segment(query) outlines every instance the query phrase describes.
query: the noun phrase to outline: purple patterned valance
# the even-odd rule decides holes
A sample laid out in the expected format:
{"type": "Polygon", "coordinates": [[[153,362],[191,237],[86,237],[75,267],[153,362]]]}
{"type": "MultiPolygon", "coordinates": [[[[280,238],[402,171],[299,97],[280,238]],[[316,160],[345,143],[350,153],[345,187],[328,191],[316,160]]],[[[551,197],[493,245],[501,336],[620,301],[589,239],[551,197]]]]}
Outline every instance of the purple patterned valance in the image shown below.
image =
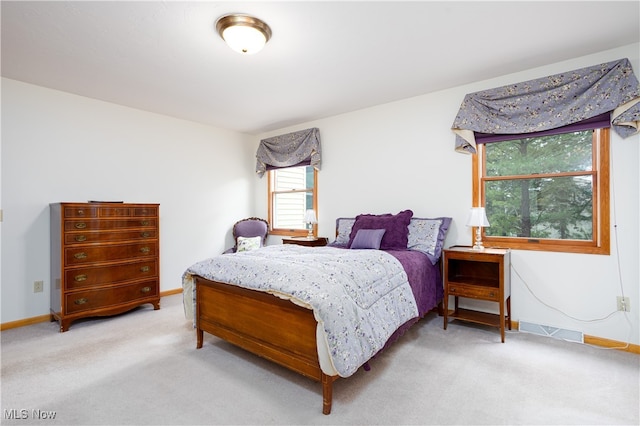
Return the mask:
{"type": "Polygon", "coordinates": [[[617,134],[624,138],[640,132],[640,85],[627,58],[611,62],[515,84],[478,92],[466,95],[452,126],[452,130],[456,133],[455,151],[475,154],[475,132],[491,134],[517,134],[537,132],[556,128],[579,122],[611,111],[611,124],[617,134]]]}
{"type": "Polygon", "coordinates": [[[282,135],[261,140],[256,155],[257,160],[256,165],[256,172],[261,178],[267,170],[289,167],[300,165],[310,165],[318,169],[320,168],[321,160],[321,149],[319,128],[311,128],[282,135]]]}

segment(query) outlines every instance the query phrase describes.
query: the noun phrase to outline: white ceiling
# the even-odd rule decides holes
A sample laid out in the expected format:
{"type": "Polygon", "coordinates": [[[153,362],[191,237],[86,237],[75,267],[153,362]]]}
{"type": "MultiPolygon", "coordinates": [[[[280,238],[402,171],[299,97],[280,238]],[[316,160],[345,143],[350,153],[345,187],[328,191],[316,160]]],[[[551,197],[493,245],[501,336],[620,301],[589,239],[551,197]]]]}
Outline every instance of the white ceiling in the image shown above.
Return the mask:
{"type": "Polygon", "coordinates": [[[541,66],[640,41],[640,1],[437,2],[433,1],[271,2],[99,1],[1,1],[1,72],[5,77],[144,110],[247,133],[255,134],[355,110],[541,66]],[[217,17],[232,12],[251,14],[266,21],[272,29],[273,37],[260,53],[245,57],[228,48],[213,29],[217,17]]]}

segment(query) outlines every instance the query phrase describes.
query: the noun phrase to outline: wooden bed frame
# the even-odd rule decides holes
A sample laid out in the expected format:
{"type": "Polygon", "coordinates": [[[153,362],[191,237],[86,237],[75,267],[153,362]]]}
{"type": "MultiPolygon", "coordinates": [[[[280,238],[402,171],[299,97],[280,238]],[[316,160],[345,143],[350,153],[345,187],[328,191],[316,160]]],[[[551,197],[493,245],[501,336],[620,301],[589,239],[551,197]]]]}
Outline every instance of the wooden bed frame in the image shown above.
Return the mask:
{"type": "Polygon", "coordinates": [[[201,348],[203,344],[203,331],[207,332],[253,353],[283,366],[314,380],[322,383],[323,403],[322,413],[326,415],[330,414],[332,403],[332,384],[340,376],[329,376],[321,371],[316,345],[316,321],[312,310],[301,307],[292,302],[267,293],[247,289],[209,280],[195,275],[197,348],[201,348]]]}
{"type": "MultiPolygon", "coordinates": [[[[331,414],[333,382],[341,376],[329,376],[321,370],[316,344],[316,333],[317,323],[312,310],[301,307],[292,302],[267,293],[243,288],[194,276],[194,283],[196,290],[196,311],[197,349],[202,348],[204,331],[240,347],[254,354],[274,362],[322,384],[323,404],[322,412],[326,415],[331,414]]],[[[443,301],[439,300],[437,306],[430,311],[443,316],[443,301]]],[[[438,263],[442,274],[442,262],[438,263]]]]}

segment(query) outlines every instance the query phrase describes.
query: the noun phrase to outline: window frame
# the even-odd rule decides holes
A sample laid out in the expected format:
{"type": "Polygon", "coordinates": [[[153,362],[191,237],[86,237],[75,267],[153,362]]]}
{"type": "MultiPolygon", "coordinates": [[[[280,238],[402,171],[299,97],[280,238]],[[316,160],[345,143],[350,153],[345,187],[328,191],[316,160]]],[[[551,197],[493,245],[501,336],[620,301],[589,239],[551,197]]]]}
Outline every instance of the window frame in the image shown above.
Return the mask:
{"type": "MultiPolygon", "coordinates": [[[[521,250],[526,250],[610,255],[610,128],[593,128],[593,158],[592,162],[593,166],[591,173],[593,177],[593,237],[591,241],[579,240],[542,239],[520,237],[499,237],[486,235],[484,228],[482,228],[482,239],[486,247],[502,247],[521,250]]],[[[485,182],[497,179],[486,176],[486,152],[484,144],[477,144],[477,153],[472,156],[472,207],[485,207],[486,203],[485,194],[485,182]]],[[[472,235],[475,235],[476,228],[472,228],[472,235]]],[[[528,137],[524,133],[523,138],[528,137]]]]}
{"type": "MultiPolygon", "coordinates": [[[[269,233],[273,235],[300,237],[308,236],[308,229],[291,229],[277,228],[273,227],[275,214],[274,213],[274,199],[275,195],[283,192],[274,191],[274,173],[277,169],[267,171],[267,189],[268,211],[269,233]]],[[[312,207],[316,213],[316,218],[318,222],[317,196],[318,178],[318,171],[315,167],[307,165],[293,167],[313,167],[314,179],[314,183],[313,188],[303,190],[287,191],[288,192],[312,192],[312,207]]],[[[317,237],[317,223],[312,225],[312,232],[314,237],[317,237]]]]}

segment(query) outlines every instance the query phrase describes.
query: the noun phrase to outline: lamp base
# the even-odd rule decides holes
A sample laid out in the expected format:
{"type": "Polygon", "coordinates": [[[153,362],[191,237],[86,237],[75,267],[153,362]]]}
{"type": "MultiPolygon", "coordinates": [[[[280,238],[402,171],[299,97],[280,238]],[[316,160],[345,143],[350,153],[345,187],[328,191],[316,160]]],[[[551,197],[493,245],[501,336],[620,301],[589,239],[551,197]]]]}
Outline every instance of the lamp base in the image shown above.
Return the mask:
{"type": "Polygon", "coordinates": [[[485,249],[482,242],[481,233],[481,228],[479,225],[476,229],[475,243],[473,247],[471,248],[474,250],[483,250],[485,249]]]}

